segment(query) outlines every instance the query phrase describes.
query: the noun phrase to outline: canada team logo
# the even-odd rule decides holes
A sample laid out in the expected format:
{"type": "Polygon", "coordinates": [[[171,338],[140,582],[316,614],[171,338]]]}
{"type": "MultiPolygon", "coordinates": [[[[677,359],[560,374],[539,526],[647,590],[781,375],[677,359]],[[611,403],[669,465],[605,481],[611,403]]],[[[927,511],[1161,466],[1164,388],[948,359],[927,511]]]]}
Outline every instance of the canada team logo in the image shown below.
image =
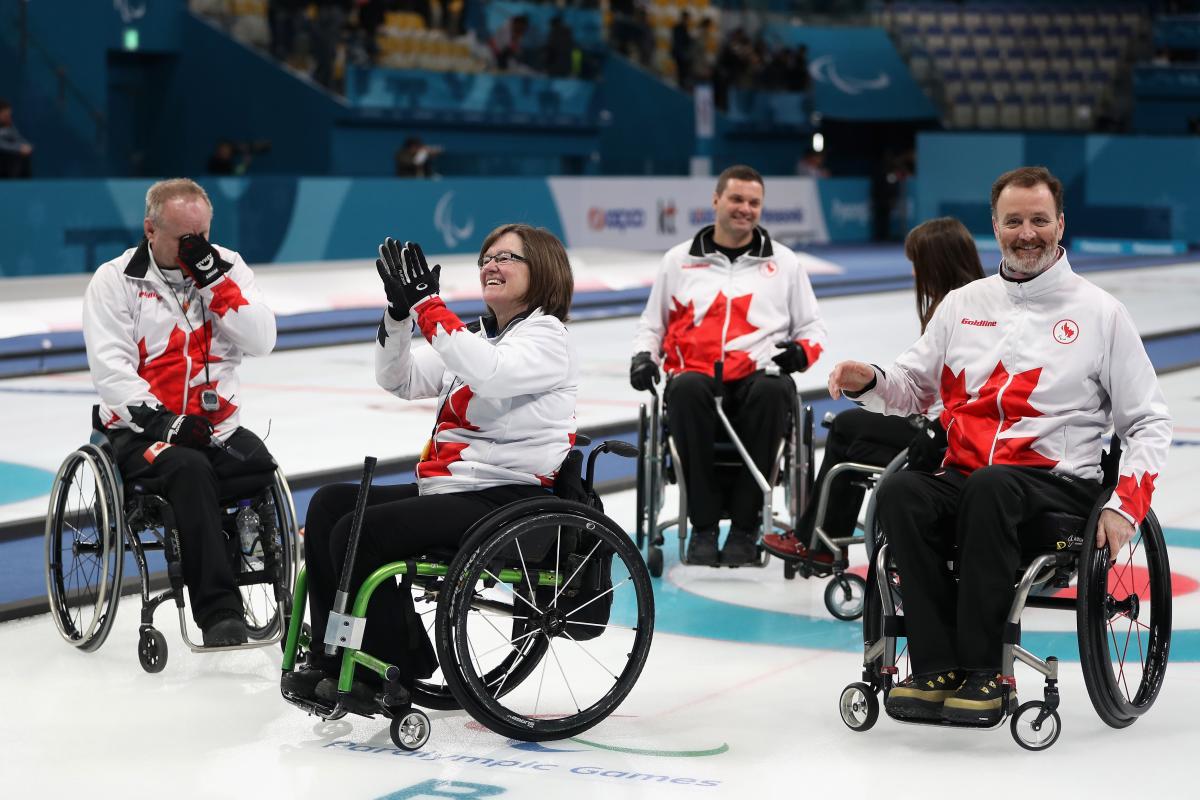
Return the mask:
{"type": "Polygon", "coordinates": [[[768,261],[760,265],[760,273],[765,277],[772,277],[778,272],[778,267],[774,261],[768,261]]]}
{"type": "Polygon", "coordinates": [[[1063,319],[1056,323],[1053,329],[1053,335],[1055,340],[1061,344],[1069,344],[1074,342],[1077,338],[1079,333],[1078,326],[1073,320],[1067,319],[1063,319]]]}

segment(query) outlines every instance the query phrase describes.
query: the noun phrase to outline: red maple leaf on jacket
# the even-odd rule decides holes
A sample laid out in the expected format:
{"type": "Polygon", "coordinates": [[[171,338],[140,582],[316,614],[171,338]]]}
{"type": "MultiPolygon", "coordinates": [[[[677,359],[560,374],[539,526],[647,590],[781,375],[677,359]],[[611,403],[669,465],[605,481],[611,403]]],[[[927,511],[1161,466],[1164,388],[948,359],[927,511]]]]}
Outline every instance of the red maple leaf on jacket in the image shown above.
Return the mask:
{"type": "Polygon", "coordinates": [[[470,445],[466,442],[455,442],[439,441],[439,435],[446,431],[457,429],[476,431],[481,430],[469,422],[466,415],[470,400],[473,396],[473,390],[466,384],[451,392],[441,409],[436,423],[429,454],[426,459],[417,465],[416,471],[419,478],[442,476],[450,476],[449,465],[462,460],[462,452],[470,445]]]}
{"type": "Polygon", "coordinates": [[[1132,475],[1121,475],[1114,491],[1120,499],[1121,508],[1135,520],[1136,524],[1140,524],[1149,509],[1155,481],[1159,474],[1146,472],[1140,481],[1132,475]]]}
{"type": "Polygon", "coordinates": [[[729,299],[719,290],[699,323],[695,323],[695,307],[693,301],[683,306],[676,298],[672,298],[672,309],[668,315],[667,330],[663,344],[664,368],[668,373],[695,372],[713,376],[713,363],[724,356],[723,380],[731,381],[746,377],[755,371],[757,365],[745,351],[734,350],[726,351],[723,343],[759,330],[746,319],[753,295],[747,294],[729,299]],[[726,331],[726,309],[728,305],[728,328],[726,331]]]}
{"type": "Polygon", "coordinates": [[[1043,416],[1028,400],[1038,383],[1041,367],[1010,376],[1000,361],[993,372],[979,389],[973,400],[965,384],[965,371],[956,374],[943,364],[941,393],[944,409],[940,421],[947,431],[948,450],[945,464],[969,473],[988,464],[1016,465],[1049,468],[1059,463],[1043,456],[1031,447],[1038,437],[1004,437],[1000,436],[1023,419],[1043,416]]]}
{"type": "Polygon", "coordinates": [[[227,277],[214,284],[212,298],[209,308],[212,313],[223,318],[226,313],[230,311],[236,312],[239,307],[250,305],[244,297],[238,285],[227,277]]]}
{"type": "Polygon", "coordinates": [[[204,411],[200,405],[201,388],[191,383],[203,372],[206,357],[210,366],[223,360],[210,352],[212,324],[210,320],[188,338],[179,326],[174,327],[162,352],[150,358],[145,338],[138,342],[139,358],[138,373],[148,384],[151,392],[166,409],[176,414],[192,414],[204,416],[215,426],[233,414],[238,407],[221,396],[217,411],[204,411]],[[187,367],[187,357],[191,358],[191,371],[187,367]],[[187,391],[187,404],[184,408],[185,387],[187,391]]]}

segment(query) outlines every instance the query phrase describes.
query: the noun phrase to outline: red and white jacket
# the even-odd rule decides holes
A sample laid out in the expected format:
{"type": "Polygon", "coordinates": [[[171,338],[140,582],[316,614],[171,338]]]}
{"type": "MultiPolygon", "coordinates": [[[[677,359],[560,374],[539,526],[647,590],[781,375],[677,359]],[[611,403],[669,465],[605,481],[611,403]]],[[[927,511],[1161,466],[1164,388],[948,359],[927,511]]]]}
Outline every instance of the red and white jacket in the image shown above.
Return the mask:
{"type": "Polygon", "coordinates": [[[436,494],[478,490],[508,484],[528,484],[552,487],[555,474],[575,441],[575,412],[580,368],[563,322],[536,309],[514,319],[502,332],[494,331],[494,318],[484,318],[478,331],[470,329],[436,296],[419,304],[414,310],[417,326],[431,347],[412,347],[413,318],[397,321],[385,312],[376,347],[376,379],[381,387],[402,399],[440,398],[439,409],[429,444],[416,470],[420,494],[436,494]]]}
{"type": "Polygon", "coordinates": [[[734,381],[772,365],[772,358],[780,353],[775,344],[790,339],[804,348],[810,368],[823,350],[826,332],[807,273],[792,250],[772,240],[763,228],[755,229],[751,249],[731,263],[713,244],[713,225],[701,230],[692,241],[680,244],[666,252],[635,334],[633,352],[650,352],[668,374],[694,371],[712,376],[714,361],[724,360],[724,381],[734,381]]]}
{"type": "Polygon", "coordinates": [[[154,262],[145,239],[141,244],[99,267],[89,283],[83,303],[83,329],[91,375],[100,398],[99,419],[103,427],[142,430],[135,418],[162,407],[176,414],[204,415],[214,426],[216,436],[223,441],[239,426],[240,383],[236,371],[244,355],[261,356],[270,353],[276,341],[276,319],[256,288],[253,273],[238,253],[216,245],[222,258],[233,265],[225,275],[203,289],[173,270],[161,271],[154,262]],[[205,360],[211,385],[219,396],[219,409],[209,412],[200,408],[200,393],[206,387],[205,360]]]}
{"type": "Polygon", "coordinates": [[[1055,265],[1029,281],[1015,282],[996,274],[952,291],[939,306],[922,337],[886,370],[875,367],[876,385],[855,400],[872,411],[896,414],[920,413],[939,397],[944,406],[940,421],[947,431],[948,451],[943,465],[968,473],[989,464],[1041,467],[1065,475],[1100,480],[1102,437],[1112,425],[1122,444],[1119,484],[1107,505],[1137,525],[1149,507],[1155,481],[1164,466],[1172,435],[1171,419],[1155,373],[1132,319],[1120,301],[1073,272],[1064,252],[1055,265]]]}

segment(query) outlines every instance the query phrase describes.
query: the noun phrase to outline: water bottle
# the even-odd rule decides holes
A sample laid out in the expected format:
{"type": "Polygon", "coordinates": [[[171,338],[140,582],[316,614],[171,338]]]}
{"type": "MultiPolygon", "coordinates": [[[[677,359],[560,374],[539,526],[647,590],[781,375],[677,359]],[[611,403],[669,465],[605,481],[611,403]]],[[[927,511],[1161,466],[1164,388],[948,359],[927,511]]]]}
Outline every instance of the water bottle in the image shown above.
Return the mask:
{"type": "Polygon", "coordinates": [[[262,528],[260,518],[254,510],[250,500],[241,500],[238,505],[239,509],[236,516],[236,526],[239,536],[241,550],[244,562],[252,568],[261,563],[262,552],[261,534],[262,528]]]}

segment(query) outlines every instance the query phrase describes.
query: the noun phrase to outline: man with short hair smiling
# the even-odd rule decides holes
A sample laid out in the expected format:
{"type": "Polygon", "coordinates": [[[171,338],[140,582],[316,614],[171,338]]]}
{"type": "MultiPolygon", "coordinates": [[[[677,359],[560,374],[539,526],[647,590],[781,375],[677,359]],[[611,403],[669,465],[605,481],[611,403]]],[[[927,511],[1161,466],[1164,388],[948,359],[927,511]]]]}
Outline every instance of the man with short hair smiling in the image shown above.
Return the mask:
{"type": "Polygon", "coordinates": [[[769,476],[796,389],[785,373],[807,370],[817,359],[824,345],[825,330],[806,271],[792,251],[770,237],[758,224],[763,209],[764,187],[760,173],[741,164],[725,170],[719,177],[712,200],[716,222],[666,253],[635,335],[630,381],[635,390],[644,391],[659,380],[659,363],[672,378],[665,398],[688,492],[688,512],[694,529],[686,553],[689,564],[737,566],[755,560],[763,497],[749,470],[743,470],[734,484],[725,491],[732,528],[721,551],[717,547],[722,490],[716,479],[712,444],[718,423],[714,400],[714,361],[723,361],[724,407],[758,469],[769,476]]]}
{"type": "Polygon", "coordinates": [[[999,176],[991,191],[993,230],[1003,255],[999,273],[951,292],[938,308],[921,338],[887,369],[852,361],[838,363],[828,377],[834,399],[844,394],[870,410],[901,415],[924,412],[940,397],[949,446],[941,468],[932,474],[902,471],[884,481],[878,489],[877,513],[900,575],[913,680],[890,691],[886,707],[892,716],[989,726],[1003,718],[1000,667],[1003,635],[1022,547],[1017,526],[1046,512],[1066,512],[1086,518],[1101,493],[1103,436],[1111,425],[1123,444],[1117,487],[1099,517],[1093,540],[1116,557],[1148,510],[1155,481],[1165,462],[1173,430],[1164,398],[1134,323],[1121,302],[1073,272],[1060,242],[1065,228],[1061,183],[1044,167],[1022,167],[999,176]],[[946,569],[947,554],[957,542],[958,584],[946,569]]]}

